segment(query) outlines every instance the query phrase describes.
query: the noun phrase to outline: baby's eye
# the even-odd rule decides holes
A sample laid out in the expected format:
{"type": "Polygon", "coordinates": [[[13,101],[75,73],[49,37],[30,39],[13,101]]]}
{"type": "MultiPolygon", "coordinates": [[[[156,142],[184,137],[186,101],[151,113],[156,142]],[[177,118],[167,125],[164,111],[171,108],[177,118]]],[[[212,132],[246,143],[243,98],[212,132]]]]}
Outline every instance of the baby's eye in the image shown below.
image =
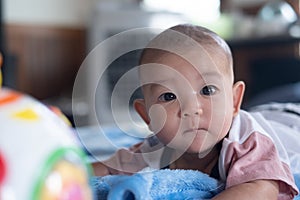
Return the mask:
{"type": "Polygon", "coordinates": [[[211,85],[206,85],[208,86],[203,87],[201,91],[200,92],[201,95],[210,96],[216,93],[217,89],[215,86],[211,85]]]}
{"type": "Polygon", "coordinates": [[[165,93],[161,95],[160,95],[158,99],[160,100],[158,101],[164,101],[162,102],[171,101],[177,98],[175,94],[171,93],[165,93]]]}

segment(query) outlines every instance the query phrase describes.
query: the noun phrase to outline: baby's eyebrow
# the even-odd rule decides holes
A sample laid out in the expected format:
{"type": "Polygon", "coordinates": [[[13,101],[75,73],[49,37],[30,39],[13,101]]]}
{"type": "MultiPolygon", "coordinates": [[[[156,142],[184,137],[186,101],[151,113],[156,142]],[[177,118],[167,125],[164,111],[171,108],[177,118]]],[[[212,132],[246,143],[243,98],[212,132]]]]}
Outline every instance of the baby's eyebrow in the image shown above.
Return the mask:
{"type": "Polygon", "coordinates": [[[167,82],[165,81],[160,82],[159,80],[159,82],[151,83],[150,82],[149,87],[151,91],[155,89],[156,88],[160,87],[164,87],[164,84],[162,82],[167,82]]]}
{"type": "Polygon", "coordinates": [[[199,72],[200,76],[205,77],[210,77],[223,78],[221,77],[225,76],[220,73],[218,73],[214,71],[215,72],[205,72],[203,73],[199,72]]]}
{"type": "MultiPolygon", "coordinates": [[[[170,87],[169,88],[167,83],[169,81],[167,80],[163,81],[155,82],[147,84],[149,88],[149,91],[152,92],[159,90],[160,91],[164,90],[168,89],[166,90],[171,90],[170,88],[172,88],[172,86],[170,87]]],[[[170,86],[170,83],[169,84],[170,86]]]]}
{"type": "MultiPolygon", "coordinates": [[[[162,88],[160,87],[168,88],[173,86],[179,82],[175,81],[172,77],[165,77],[163,78],[157,78],[155,81],[155,79],[151,82],[144,84],[149,86],[150,91],[152,91],[157,88],[162,88]]],[[[211,78],[215,79],[220,80],[222,79],[223,75],[219,73],[214,71],[209,71],[211,72],[205,72],[201,73],[199,72],[200,75],[205,82],[205,79],[211,78]]],[[[187,80],[186,80],[187,82],[189,81],[187,80]]]]}
{"type": "Polygon", "coordinates": [[[144,84],[144,85],[157,86],[163,86],[167,84],[165,83],[169,83],[168,82],[173,80],[173,78],[171,77],[169,78],[159,79],[155,79],[150,82],[144,84]]]}

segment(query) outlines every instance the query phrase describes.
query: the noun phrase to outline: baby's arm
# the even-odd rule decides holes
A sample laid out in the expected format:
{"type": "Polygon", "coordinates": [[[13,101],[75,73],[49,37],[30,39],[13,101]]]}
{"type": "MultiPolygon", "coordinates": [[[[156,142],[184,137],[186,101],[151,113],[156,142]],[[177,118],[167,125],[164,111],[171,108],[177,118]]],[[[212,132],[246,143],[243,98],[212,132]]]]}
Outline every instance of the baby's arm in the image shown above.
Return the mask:
{"type": "Polygon", "coordinates": [[[273,200],[271,199],[277,200],[278,198],[279,190],[279,186],[277,181],[267,180],[255,180],[257,181],[253,181],[245,183],[244,183],[228,188],[212,199],[215,200],[226,200],[228,199],[233,200],[237,199],[238,200],[242,199],[245,200],[249,199],[250,200],[254,199],[259,200],[266,200],[264,199],[273,200]]]}
{"type": "Polygon", "coordinates": [[[111,174],[132,174],[137,172],[141,170],[147,166],[147,165],[144,160],[142,155],[140,149],[143,143],[138,143],[130,148],[129,150],[125,149],[121,149],[117,151],[114,155],[107,160],[100,162],[93,163],[92,166],[93,167],[95,176],[103,176],[111,174]]]}

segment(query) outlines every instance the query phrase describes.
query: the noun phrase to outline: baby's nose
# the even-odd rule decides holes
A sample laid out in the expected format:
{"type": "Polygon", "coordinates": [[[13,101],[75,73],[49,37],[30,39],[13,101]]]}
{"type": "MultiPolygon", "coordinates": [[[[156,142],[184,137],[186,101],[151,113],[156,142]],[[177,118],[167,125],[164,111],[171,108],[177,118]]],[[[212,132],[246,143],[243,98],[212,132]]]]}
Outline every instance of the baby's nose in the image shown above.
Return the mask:
{"type": "Polygon", "coordinates": [[[186,105],[182,106],[182,108],[181,113],[182,117],[188,117],[202,115],[203,111],[201,105],[197,102],[190,102],[186,105]]]}
{"type": "Polygon", "coordinates": [[[196,115],[200,115],[199,111],[194,111],[196,112],[184,112],[183,115],[185,117],[196,115]]]}

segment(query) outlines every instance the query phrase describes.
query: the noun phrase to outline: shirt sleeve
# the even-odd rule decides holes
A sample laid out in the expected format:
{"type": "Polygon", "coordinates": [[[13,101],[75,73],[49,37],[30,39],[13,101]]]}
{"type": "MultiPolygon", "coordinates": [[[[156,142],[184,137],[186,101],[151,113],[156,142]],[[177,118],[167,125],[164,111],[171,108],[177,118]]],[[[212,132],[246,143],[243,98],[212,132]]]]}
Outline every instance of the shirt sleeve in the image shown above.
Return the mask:
{"type": "Polygon", "coordinates": [[[244,143],[233,142],[228,146],[226,155],[225,160],[225,168],[227,172],[226,187],[227,188],[240,184],[247,182],[258,180],[273,180],[278,181],[279,185],[279,199],[292,199],[299,192],[296,186],[288,164],[281,161],[275,146],[271,139],[266,136],[261,134],[257,132],[253,132],[244,143]]]}

